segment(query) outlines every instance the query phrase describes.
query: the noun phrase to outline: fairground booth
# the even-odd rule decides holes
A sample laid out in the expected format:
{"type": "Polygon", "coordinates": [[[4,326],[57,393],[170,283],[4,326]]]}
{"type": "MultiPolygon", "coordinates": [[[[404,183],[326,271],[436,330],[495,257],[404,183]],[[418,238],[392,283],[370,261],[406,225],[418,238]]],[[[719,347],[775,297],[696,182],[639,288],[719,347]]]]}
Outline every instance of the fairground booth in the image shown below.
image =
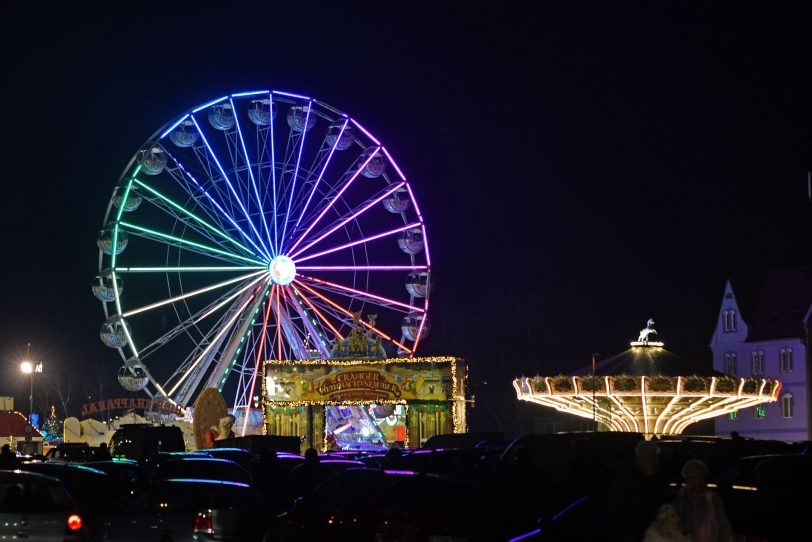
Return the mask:
{"type": "Polygon", "coordinates": [[[283,361],[269,360],[264,363],[263,402],[266,434],[303,437],[303,448],[381,450],[394,446],[418,447],[433,435],[466,432],[466,368],[463,360],[452,357],[417,358],[300,360],[283,361]]]}

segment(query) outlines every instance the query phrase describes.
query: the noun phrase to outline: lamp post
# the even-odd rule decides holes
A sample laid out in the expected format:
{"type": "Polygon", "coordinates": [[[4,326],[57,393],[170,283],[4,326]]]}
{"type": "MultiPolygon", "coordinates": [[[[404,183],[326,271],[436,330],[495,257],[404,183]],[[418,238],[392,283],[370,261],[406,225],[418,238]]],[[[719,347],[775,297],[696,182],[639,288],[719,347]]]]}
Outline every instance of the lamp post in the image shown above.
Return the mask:
{"type": "Polygon", "coordinates": [[[33,426],[33,387],[34,373],[42,373],[42,362],[35,362],[30,360],[30,342],[27,347],[26,358],[25,360],[21,362],[20,368],[23,373],[30,375],[29,409],[29,414],[28,418],[29,424],[33,426]]]}

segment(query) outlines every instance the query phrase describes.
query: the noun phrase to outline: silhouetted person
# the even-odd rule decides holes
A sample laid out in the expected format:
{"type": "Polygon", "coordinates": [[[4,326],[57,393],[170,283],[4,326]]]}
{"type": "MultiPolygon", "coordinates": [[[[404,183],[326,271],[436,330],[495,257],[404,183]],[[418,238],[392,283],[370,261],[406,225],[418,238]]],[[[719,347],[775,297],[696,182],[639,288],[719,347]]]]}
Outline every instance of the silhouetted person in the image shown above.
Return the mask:
{"type": "Polygon", "coordinates": [[[389,469],[402,469],[403,465],[403,456],[402,452],[400,448],[396,446],[388,449],[385,455],[384,464],[384,468],[389,469]]]}
{"type": "Polygon", "coordinates": [[[655,520],[657,510],[663,505],[671,501],[671,491],[665,477],[661,474],[659,464],[659,446],[653,441],[641,441],[635,446],[634,453],[635,466],[631,469],[620,469],[613,478],[609,493],[608,512],[609,540],[640,542],[649,524],[655,520]]]}
{"type": "Polygon", "coordinates": [[[0,464],[6,466],[12,463],[17,463],[17,458],[15,453],[10,450],[10,445],[6,444],[2,446],[2,450],[0,453],[0,464]]]}
{"type": "Polygon", "coordinates": [[[693,542],[727,542],[731,540],[733,531],[724,506],[718,494],[707,486],[709,468],[703,461],[696,459],[691,459],[684,464],[681,471],[684,482],[684,486],[680,491],[675,501],[681,520],[683,533],[689,536],[693,542]]]}
{"type": "Polygon", "coordinates": [[[93,460],[98,461],[111,460],[112,457],[109,451],[106,443],[102,442],[99,446],[97,450],[95,450],[93,456],[93,460]]]}
{"type": "Polygon", "coordinates": [[[279,459],[276,450],[268,447],[263,447],[259,450],[257,462],[251,468],[251,484],[268,500],[275,514],[281,512],[289,508],[293,501],[290,473],[279,459]]]}
{"type": "Polygon", "coordinates": [[[513,462],[509,464],[504,474],[501,503],[505,506],[503,511],[508,522],[512,533],[517,533],[531,529],[537,525],[537,520],[544,516],[546,498],[557,492],[552,488],[550,480],[542,468],[537,464],[532,449],[520,443],[515,450],[513,462]]]}
{"type": "Polygon", "coordinates": [[[318,452],[312,448],[308,448],[305,452],[304,457],[305,461],[291,470],[291,483],[295,497],[306,495],[312,491],[317,485],[330,476],[331,472],[325,466],[320,464],[318,452]]]}

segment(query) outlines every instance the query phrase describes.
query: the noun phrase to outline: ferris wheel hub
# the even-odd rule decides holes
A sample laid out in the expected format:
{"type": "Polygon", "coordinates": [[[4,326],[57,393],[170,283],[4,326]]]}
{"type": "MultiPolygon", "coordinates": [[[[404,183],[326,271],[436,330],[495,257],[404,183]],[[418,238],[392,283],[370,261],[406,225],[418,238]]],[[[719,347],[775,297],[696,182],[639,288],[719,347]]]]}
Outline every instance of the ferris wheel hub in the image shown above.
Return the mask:
{"type": "Polygon", "coordinates": [[[279,255],[272,259],[269,265],[269,271],[271,279],[274,283],[284,286],[290,284],[296,276],[296,265],[290,257],[283,255],[279,255]]]}

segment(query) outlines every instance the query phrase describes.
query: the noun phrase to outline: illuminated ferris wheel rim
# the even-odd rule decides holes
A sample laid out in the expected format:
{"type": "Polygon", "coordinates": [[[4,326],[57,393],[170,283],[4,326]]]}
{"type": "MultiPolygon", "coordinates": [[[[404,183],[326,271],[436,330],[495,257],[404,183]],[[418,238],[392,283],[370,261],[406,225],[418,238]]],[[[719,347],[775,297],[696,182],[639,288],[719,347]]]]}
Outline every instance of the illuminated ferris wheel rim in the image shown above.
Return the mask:
{"type": "MultiPolygon", "coordinates": [[[[157,131],[132,158],[123,173],[110,201],[105,222],[112,225],[109,253],[100,248],[98,280],[108,270],[113,294],[113,307],[108,307],[108,301],[102,300],[107,322],[123,333],[126,343],[116,347],[125,361],[125,367],[142,369],[145,376],[153,385],[157,393],[171,397],[177,390],[177,384],[168,389],[152,377],[136,347],[130,327],[126,319],[160,306],[183,302],[207,288],[178,294],[161,301],[131,310],[123,310],[120,284],[123,274],[159,272],[172,273],[189,273],[243,271],[242,280],[231,280],[212,285],[211,289],[240,283],[242,295],[231,295],[228,301],[241,302],[238,314],[257,304],[263,296],[272,298],[266,304],[264,329],[276,295],[275,309],[279,314],[277,352],[282,358],[283,344],[281,329],[286,327],[281,314],[283,304],[293,304],[294,295],[307,304],[304,313],[324,319],[322,329],[330,328],[340,340],[343,335],[329,322],[331,314],[322,314],[329,303],[331,311],[345,319],[353,313],[332,302],[323,292],[351,296],[363,307],[368,304],[406,312],[400,341],[368,322],[360,321],[366,330],[397,345],[400,353],[413,356],[421,339],[428,330],[426,317],[431,286],[430,270],[431,266],[424,221],[409,183],[387,149],[358,122],[334,108],[309,97],[276,90],[263,90],[236,93],[212,100],[189,110],[157,131]],[[171,247],[183,246],[184,238],[153,231],[122,218],[134,189],[151,197],[169,200],[143,180],[143,169],[150,159],[164,154],[183,171],[183,163],[177,160],[167,146],[169,138],[175,143],[175,133],[192,125],[209,153],[215,175],[201,183],[190,173],[182,172],[205,193],[204,184],[227,183],[244,215],[244,219],[237,216],[228,217],[232,228],[219,234],[225,239],[233,234],[236,239],[228,239],[231,248],[238,245],[242,250],[225,251],[216,246],[201,247],[200,242],[194,250],[211,251],[208,255],[216,253],[217,257],[240,265],[198,266],[145,266],[123,265],[117,259],[126,244],[128,233],[154,238],[162,235],[167,245],[167,261],[171,247]],[[269,125],[274,126],[278,104],[289,104],[288,121],[290,127],[289,138],[297,135],[290,120],[291,110],[305,116],[299,135],[301,143],[285,212],[282,219],[277,220],[284,203],[276,200],[278,165],[274,157],[273,127],[271,127],[271,163],[251,163],[235,103],[247,100],[252,104],[267,104],[266,118],[270,118],[269,125]],[[339,214],[342,218],[336,226],[314,230],[319,221],[332,210],[335,214],[340,199],[351,183],[361,175],[368,177],[368,168],[378,163],[391,166],[397,175],[393,180],[384,174],[388,187],[360,206],[346,205],[349,216],[339,214]],[[386,273],[392,271],[409,271],[412,282],[406,281],[410,299],[404,302],[318,277],[319,272],[343,272],[355,273],[386,273]],[[326,250],[317,248],[322,241],[338,231],[356,223],[358,216],[381,202],[392,213],[399,213],[404,216],[403,226],[357,239],[326,250]],[[212,126],[218,129],[211,116],[216,108],[233,114],[235,133],[239,138],[246,161],[240,168],[236,163],[224,167],[209,143],[199,117],[208,112],[212,126]],[[342,135],[354,129],[353,142],[359,144],[363,151],[359,157],[361,163],[338,190],[317,192],[318,184],[323,180],[331,158],[340,145],[342,135]],[[315,168],[300,164],[305,137],[311,128],[311,119],[316,116],[331,122],[330,129],[340,124],[324,164],[314,182],[315,168]],[[259,185],[252,172],[253,166],[270,170],[274,178],[273,236],[266,212],[250,213],[238,196],[244,196],[250,208],[250,189],[245,193],[235,190],[229,177],[245,177],[248,172],[257,203],[262,207],[259,185]],[[355,263],[355,247],[360,245],[366,255],[367,243],[398,234],[402,235],[398,243],[412,260],[409,265],[355,263]],[[312,189],[294,225],[291,213],[299,172],[306,172],[301,184],[310,183],[312,189]],[[348,248],[353,249],[353,263],[349,265],[318,265],[320,258],[348,248]],[[398,207],[398,194],[406,194],[415,216],[406,221],[405,212],[398,207]],[[319,195],[331,202],[316,215],[305,216],[312,200],[314,209],[319,209],[315,202],[319,195]],[[422,252],[425,262],[416,264],[414,254],[422,252]],[[422,303],[415,303],[415,289],[422,292],[422,303]],[[288,227],[301,235],[286,237],[288,227]],[[419,249],[411,252],[409,241],[414,240],[419,249]],[[413,339],[411,345],[405,345],[409,329],[413,339]],[[110,255],[110,266],[105,268],[105,253],[110,255]],[[395,209],[389,208],[394,194],[395,209]],[[361,133],[367,139],[360,143],[361,133]],[[263,219],[258,224],[257,214],[263,219]],[[314,221],[308,226],[308,218],[314,221]]],[[[279,187],[282,191],[284,171],[280,171],[279,187]]],[[[207,197],[222,211],[216,200],[206,193],[207,197]]],[[[194,220],[206,226],[205,220],[192,216],[194,220]]],[[[236,318],[226,323],[229,328],[236,322],[236,318]]],[[[190,222],[187,218],[181,229],[187,228],[190,222]]],[[[296,334],[285,328],[284,334],[296,334]]],[[[237,339],[229,337],[229,345],[237,339]]]]}

